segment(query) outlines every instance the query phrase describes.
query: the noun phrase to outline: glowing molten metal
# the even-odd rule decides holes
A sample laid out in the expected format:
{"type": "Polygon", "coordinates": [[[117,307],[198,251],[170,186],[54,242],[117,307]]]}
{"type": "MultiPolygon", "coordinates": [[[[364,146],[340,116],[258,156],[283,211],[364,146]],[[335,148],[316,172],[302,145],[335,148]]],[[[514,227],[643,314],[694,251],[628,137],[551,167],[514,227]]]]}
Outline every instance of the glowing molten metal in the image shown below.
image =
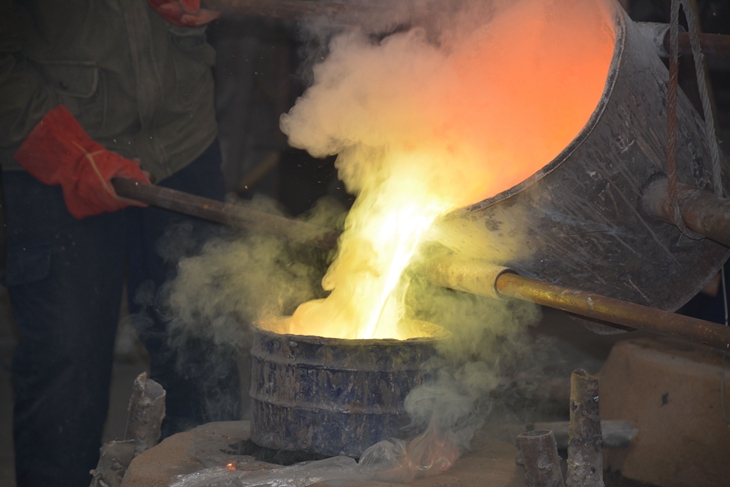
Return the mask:
{"type": "Polygon", "coordinates": [[[289,136],[290,145],[306,149],[315,156],[339,154],[337,162],[340,177],[357,199],[347,218],[337,257],[321,283],[331,294],[325,299],[302,303],[289,322],[285,332],[341,338],[411,338],[419,333],[401,326],[407,314],[402,301],[409,284],[402,275],[434,220],[448,212],[486,199],[523,181],[557,156],[583,128],[600,100],[614,49],[614,33],[611,9],[603,0],[525,0],[496,3],[477,29],[465,27],[464,20],[475,21],[471,9],[453,17],[436,42],[422,28],[394,34],[378,42],[359,32],[347,33],[333,39],[327,59],[314,68],[315,83],[282,120],[282,128],[289,136]]]}

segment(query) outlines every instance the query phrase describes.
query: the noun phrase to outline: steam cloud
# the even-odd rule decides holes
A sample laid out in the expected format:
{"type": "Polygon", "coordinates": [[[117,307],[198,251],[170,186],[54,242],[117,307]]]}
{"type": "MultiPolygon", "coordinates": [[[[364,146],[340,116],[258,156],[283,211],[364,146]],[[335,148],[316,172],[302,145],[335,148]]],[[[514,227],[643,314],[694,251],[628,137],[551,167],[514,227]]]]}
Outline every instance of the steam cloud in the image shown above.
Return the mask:
{"type": "MultiPolygon", "coordinates": [[[[552,0],[424,1],[410,0],[388,9],[378,2],[368,16],[358,15],[353,28],[332,28],[330,23],[316,22],[308,26],[310,36],[327,48],[316,53],[311,75],[312,85],[280,123],[292,146],[308,150],[315,158],[338,154],[336,165],[348,191],[359,196],[344,228],[351,230],[359,224],[352,214],[386,211],[389,202],[370,195],[427,193],[442,203],[435,213],[440,214],[486,199],[524,180],[557,155],[582,129],[600,98],[613,50],[614,36],[610,0],[552,0]]],[[[444,377],[414,390],[405,404],[415,424],[426,427],[436,423],[459,449],[465,449],[484,416],[486,396],[505,381],[504,374],[531,356],[525,329],[540,318],[539,308],[525,303],[503,302],[438,288],[409,275],[401,283],[403,305],[409,317],[435,322],[452,332],[453,338],[441,350],[451,367],[444,377]]],[[[323,261],[291,249],[287,244],[263,237],[211,241],[199,256],[181,261],[178,278],[165,290],[173,328],[181,333],[207,334],[222,342],[245,342],[245,323],[265,321],[291,313],[295,305],[324,295],[317,282],[321,275],[323,261]]],[[[448,237],[434,230],[426,237],[466,254],[503,262],[521,251],[518,228],[513,228],[514,246],[491,248],[484,229],[450,227],[448,237]]],[[[371,251],[360,242],[352,247],[343,239],[340,251],[362,256],[371,251]]],[[[341,215],[323,217],[331,225],[341,215]]],[[[344,267],[348,273],[362,270],[344,267]]]]}
{"type": "MultiPolygon", "coordinates": [[[[171,333],[183,340],[187,336],[205,336],[220,344],[233,344],[244,350],[249,345],[250,325],[273,320],[292,313],[296,306],[305,301],[323,296],[319,282],[327,262],[327,255],[304,246],[290,243],[269,235],[253,234],[234,234],[210,239],[197,255],[180,259],[177,276],[166,284],[159,294],[160,309],[170,323],[171,333]]],[[[344,210],[335,203],[326,199],[321,201],[301,219],[315,225],[336,228],[344,210]]],[[[258,197],[251,201],[230,201],[263,212],[282,215],[275,203],[263,197],[258,197]]],[[[160,250],[166,255],[173,253],[168,246],[160,250]]]]}
{"type": "Polygon", "coordinates": [[[381,181],[381,164],[411,165],[411,159],[390,157],[401,154],[427,153],[439,156],[417,161],[419,171],[429,176],[430,189],[437,195],[446,191],[460,206],[482,200],[525,179],[557,155],[584,126],[600,98],[613,50],[613,29],[606,0],[499,0],[463,2],[412,1],[400,2],[391,26],[413,23],[420,26],[380,38],[376,29],[390,26],[382,19],[392,11],[381,6],[378,14],[330,38],[328,58],[313,67],[313,84],[282,119],[281,126],[292,146],[308,150],[315,157],[338,154],[337,166],[348,190],[356,194],[381,181]],[[459,195],[453,196],[453,188],[459,188],[459,195]]]}

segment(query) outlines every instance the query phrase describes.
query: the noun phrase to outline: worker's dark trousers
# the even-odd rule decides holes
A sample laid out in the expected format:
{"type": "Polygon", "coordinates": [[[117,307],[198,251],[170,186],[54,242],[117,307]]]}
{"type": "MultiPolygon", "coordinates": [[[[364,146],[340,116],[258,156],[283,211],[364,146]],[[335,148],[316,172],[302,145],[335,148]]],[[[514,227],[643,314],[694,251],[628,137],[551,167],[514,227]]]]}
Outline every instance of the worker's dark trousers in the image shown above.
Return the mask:
{"type": "MultiPolygon", "coordinates": [[[[107,413],[113,347],[126,271],[131,310],[141,338],[151,354],[151,376],[167,389],[167,415],[162,433],[167,435],[208,421],[238,419],[240,414],[238,378],[234,351],[215,347],[206,339],[185,340],[185,354],[168,344],[168,336],[155,299],[162,284],[174,273],[178,257],[195,251],[205,236],[220,231],[215,225],[155,208],[132,208],[77,220],[66,211],[60,186],[45,186],[24,172],[5,171],[4,177],[8,230],[8,259],[4,284],[8,286],[20,339],[11,365],[15,391],[14,430],[17,482],[19,487],[60,486],[87,487],[90,482],[89,470],[96,466],[104,422],[107,413]]],[[[221,200],[224,190],[217,142],[191,165],[163,181],[160,185],[221,200]]]]}

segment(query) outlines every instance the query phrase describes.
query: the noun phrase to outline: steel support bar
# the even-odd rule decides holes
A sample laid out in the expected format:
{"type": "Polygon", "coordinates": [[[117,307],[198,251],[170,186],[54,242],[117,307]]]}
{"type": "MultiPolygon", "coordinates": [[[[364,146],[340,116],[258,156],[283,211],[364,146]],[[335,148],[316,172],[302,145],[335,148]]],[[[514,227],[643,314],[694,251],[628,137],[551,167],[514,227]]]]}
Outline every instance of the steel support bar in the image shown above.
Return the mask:
{"type": "MultiPolygon", "coordinates": [[[[699,39],[700,47],[703,54],[719,58],[730,58],[730,36],[726,35],[699,33],[699,39]]],[[[684,55],[692,55],[692,50],[688,33],[680,33],[678,37],[679,45],[679,54],[684,55]]],[[[670,49],[670,41],[668,32],[663,39],[664,50],[668,53],[670,49]]]]}
{"type": "Polygon", "coordinates": [[[115,190],[120,197],[136,200],[151,205],[196,217],[229,225],[238,228],[266,233],[328,250],[336,248],[339,232],[283,217],[246,208],[240,205],[229,204],[171,189],[122,178],[116,178],[111,181],[115,190]]]}
{"type": "Polygon", "coordinates": [[[546,282],[521,276],[510,269],[475,259],[464,259],[451,256],[436,258],[424,265],[422,271],[433,284],[469,293],[498,298],[509,297],[527,301],[609,323],[635,329],[663,334],[726,351],[730,351],[730,328],[718,324],[617,299],[551,284],[546,282]]]}
{"type": "MultiPolygon", "coordinates": [[[[726,246],[730,248],[730,199],[718,197],[712,193],[682,184],[678,184],[677,191],[677,203],[683,223],[690,230],[726,246]]],[[[665,222],[676,225],[673,206],[668,198],[667,183],[667,178],[660,178],[648,185],[643,194],[642,203],[643,209],[651,216],[665,222]]]]}
{"type": "MultiPolygon", "coordinates": [[[[636,22],[635,24],[644,37],[651,42],[655,52],[661,57],[665,59],[669,57],[670,45],[670,40],[669,31],[670,25],[665,23],[641,22],[636,22]]],[[[730,36],[728,35],[699,33],[699,42],[702,53],[706,56],[710,56],[718,58],[730,58],[730,36]]],[[[679,55],[691,55],[693,54],[688,33],[679,33],[678,39],[679,55]]]]}
{"type": "Polygon", "coordinates": [[[695,343],[703,344],[724,351],[730,351],[730,327],[682,315],[599,295],[555,285],[510,273],[503,273],[497,278],[496,289],[500,295],[532,302],[587,317],[636,329],[663,334],[695,343]]]}

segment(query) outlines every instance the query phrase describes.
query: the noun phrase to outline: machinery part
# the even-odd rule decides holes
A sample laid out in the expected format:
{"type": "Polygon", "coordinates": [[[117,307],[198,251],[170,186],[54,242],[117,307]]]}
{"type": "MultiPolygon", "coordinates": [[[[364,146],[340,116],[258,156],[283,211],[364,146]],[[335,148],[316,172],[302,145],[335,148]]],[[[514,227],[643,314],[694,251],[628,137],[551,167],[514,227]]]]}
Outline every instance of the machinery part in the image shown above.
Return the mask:
{"type": "MultiPolygon", "coordinates": [[[[420,384],[437,365],[428,359],[436,355],[436,345],[446,334],[407,340],[383,339],[362,339],[352,340],[276,333],[255,327],[251,353],[252,359],[251,412],[251,440],[259,446],[279,450],[298,451],[332,456],[342,454],[358,457],[364,450],[382,440],[403,435],[409,419],[404,409],[404,401],[411,389],[420,384]]],[[[424,324],[436,330],[442,330],[434,325],[424,324]]]]}
{"type": "Polygon", "coordinates": [[[521,276],[511,269],[476,260],[472,261],[475,269],[484,273],[483,278],[478,278],[472,273],[468,273],[466,279],[460,279],[458,274],[470,266],[462,259],[457,259],[452,266],[446,258],[428,263],[424,272],[434,284],[465,292],[491,297],[495,297],[495,289],[497,297],[509,297],[539,304],[600,321],[635,329],[658,333],[705,345],[725,351],[730,350],[730,328],[714,323],[587,292],[568,288],[521,276]]]}
{"type": "Polygon", "coordinates": [[[562,474],[556,441],[552,432],[547,430],[535,430],[517,435],[517,443],[519,450],[515,461],[525,467],[525,482],[528,487],[565,487],[562,474]]]}
{"type": "Polygon", "coordinates": [[[567,466],[568,466],[566,483],[568,487],[604,487],[603,477],[602,438],[601,423],[599,413],[599,387],[597,378],[590,375],[583,369],[576,369],[571,375],[570,416],[567,466]]]}
{"type": "MultiPolygon", "coordinates": [[[[699,38],[701,51],[706,55],[721,58],[730,58],[730,35],[700,33],[699,38]]],[[[683,55],[692,55],[692,47],[691,49],[689,34],[683,33],[679,33],[679,52],[683,55]]],[[[662,42],[665,53],[669,53],[669,39],[666,34],[662,42]]]]}
{"type": "Polygon", "coordinates": [[[229,204],[171,189],[122,178],[116,178],[111,181],[115,190],[120,197],[132,199],[162,208],[204,219],[229,225],[238,228],[262,232],[325,249],[330,250],[336,247],[339,232],[283,217],[246,208],[240,205],[229,204]]]}
{"type": "MultiPolygon", "coordinates": [[[[665,171],[666,137],[666,95],[667,69],[652,47],[625,13],[617,8],[615,49],[602,98],[584,128],[562,153],[532,176],[502,193],[449,216],[442,226],[470,226],[484,232],[482,255],[498,255],[504,249],[514,249],[514,253],[498,260],[522,276],[663,310],[674,311],[694,297],[717,272],[730,255],[727,248],[708,239],[695,240],[687,238],[675,227],[652,218],[642,211],[642,189],[658,173],[665,171]]],[[[677,98],[677,178],[680,183],[703,189],[712,189],[713,171],[702,120],[681,90],[677,98]]],[[[455,249],[459,248],[458,234],[450,241],[446,230],[443,245],[455,249]]],[[[505,273],[498,282],[514,277],[505,273]]]]}
{"type": "Polygon", "coordinates": [[[498,278],[504,273],[515,273],[510,269],[492,264],[485,261],[472,259],[453,259],[437,258],[426,265],[424,270],[429,281],[433,284],[443,287],[486,296],[491,298],[500,299],[496,286],[498,278]]]}
{"type": "MultiPolygon", "coordinates": [[[[722,198],[708,191],[698,189],[687,185],[679,184],[677,188],[677,202],[683,223],[690,230],[724,245],[730,248],[730,199],[722,198]]],[[[676,225],[673,207],[668,198],[666,177],[659,177],[649,184],[644,191],[642,201],[642,206],[645,212],[651,216],[664,222],[676,225]]]]}
{"type": "MultiPolygon", "coordinates": [[[[657,55],[665,59],[669,57],[670,47],[670,38],[669,33],[670,25],[666,23],[637,22],[636,25],[641,33],[651,42],[657,55]]],[[[721,58],[730,58],[730,36],[719,34],[713,34],[699,33],[700,48],[703,54],[710,56],[721,58]]],[[[679,55],[693,55],[690,41],[689,34],[683,31],[679,35],[679,55]]]]}
{"type": "Polygon", "coordinates": [[[730,328],[715,323],[623,301],[608,297],[558,286],[513,274],[506,273],[500,276],[496,283],[496,288],[501,295],[532,302],[595,319],[628,327],[662,334],[705,345],[725,351],[730,350],[730,328]]]}
{"type": "MultiPolygon", "coordinates": [[[[730,36],[719,34],[711,34],[701,33],[699,36],[701,50],[705,55],[722,58],[730,58],[730,36]]],[[[685,55],[692,55],[689,34],[681,33],[679,36],[679,44],[680,54],[685,55]]],[[[669,40],[666,34],[663,40],[663,45],[665,52],[669,53],[669,40]]]]}

